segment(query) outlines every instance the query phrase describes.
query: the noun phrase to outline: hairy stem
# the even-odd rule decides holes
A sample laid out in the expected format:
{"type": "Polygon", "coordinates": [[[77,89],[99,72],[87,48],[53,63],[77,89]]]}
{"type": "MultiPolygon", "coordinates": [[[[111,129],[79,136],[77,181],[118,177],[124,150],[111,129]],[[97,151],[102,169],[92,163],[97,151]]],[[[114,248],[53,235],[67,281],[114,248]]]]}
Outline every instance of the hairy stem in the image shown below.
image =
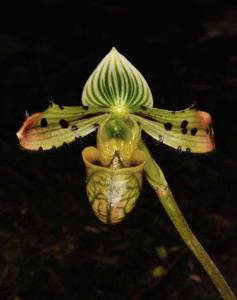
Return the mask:
{"type": "Polygon", "coordinates": [[[237,300],[234,294],[215,264],[200,243],[195,236],[187,223],[174,198],[166,180],[162,171],[158,165],[153,159],[150,154],[145,144],[141,140],[140,148],[144,151],[146,155],[145,174],[146,178],[158,196],[163,206],[172,222],[182,238],[186,244],[196,257],[199,261],[220,293],[223,299],[228,300],[237,300]]]}

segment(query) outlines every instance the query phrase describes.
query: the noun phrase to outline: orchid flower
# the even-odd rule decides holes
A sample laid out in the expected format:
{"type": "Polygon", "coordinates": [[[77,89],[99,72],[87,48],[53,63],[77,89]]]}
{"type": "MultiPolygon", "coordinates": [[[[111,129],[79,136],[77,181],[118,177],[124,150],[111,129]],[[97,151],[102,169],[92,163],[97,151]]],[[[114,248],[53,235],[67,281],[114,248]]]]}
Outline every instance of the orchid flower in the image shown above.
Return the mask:
{"type": "Polygon", "coordinates": [[[202,265],[219,291],[223,299],[236,299],[233,293],[214,263],[194,235],[175,201],[171,191],[161,169],[152,157],[141,136],[142,130],[156,140],[180,151],[196,153],[204,153],[213,151],[215,147],[211,116],[207,112],[195,110],[192,106],[183,110],[175,111],[154,108],[152,93],[146,81],[139,71],[122,55],[113,47],[90,76],[84,87],[82,95],[82,106],[61,106],[51,102],[45,111],[36,113],[27,118],[17,134],[21,146],[26,149],[36,151],[54,149],[83,137],[97,130],[97,147],[92,146],[85,148],[82,152],[82,156],[87,172],[86,191],[91,205],[96,215],[102,222],[115,224],[123,220],[126,215],[134,208],[142,187],[143,173],[158,197],[171,220],[184,241],[194,254],[202,265]]]}

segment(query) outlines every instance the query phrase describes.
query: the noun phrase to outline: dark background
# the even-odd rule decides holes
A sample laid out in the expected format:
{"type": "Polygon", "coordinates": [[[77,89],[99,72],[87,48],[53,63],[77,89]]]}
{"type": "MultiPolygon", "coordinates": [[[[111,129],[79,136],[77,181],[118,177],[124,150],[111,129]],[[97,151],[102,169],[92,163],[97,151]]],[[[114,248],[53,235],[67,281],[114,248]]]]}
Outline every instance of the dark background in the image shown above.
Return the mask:
{"type": "Polygon", "coordinates": [[[0,75],[1,123],[0,148],[0,299],[16,300],[79,299],[127,299],[131,300],[154,299],[219,299],[217,292],[199,264],[183,243],[148,184],[144,183],[143,191],[134,210],[123,223],[111,227],[101,224],[93,214],[85,194],[85,172],[80,153],[85,146],[95,144],[95,134],[68,146],[45,153],[30,153],[20,149],[15,134],[23,122],[25,109],[30,113],[45,110],[51,97],[58,104],[79,105],[83,86],[88,77],[99,62],[114,46],[138,68],[147,80],[153,93],[156,107],[179,110],[195,103],[198,108],[210,112],[213,117],[217,150],[213,153],[203,155],[183,154],[164,146],[159,146],[149,137],[145,137],[153,155],[164,171],[176,198],[191,227],[218,266],[233,289],[237,291],[236,178],[237,129],[236,123],[237,77],[237,6],[225,1],[205,0],[160,2],[157,7],[147,1],[141,2],[78,1],[77,6],[73,1],[34,1],[30,4],[10,2],[8,7],[1,11],[5,18],[0,30],[0,75]]]}

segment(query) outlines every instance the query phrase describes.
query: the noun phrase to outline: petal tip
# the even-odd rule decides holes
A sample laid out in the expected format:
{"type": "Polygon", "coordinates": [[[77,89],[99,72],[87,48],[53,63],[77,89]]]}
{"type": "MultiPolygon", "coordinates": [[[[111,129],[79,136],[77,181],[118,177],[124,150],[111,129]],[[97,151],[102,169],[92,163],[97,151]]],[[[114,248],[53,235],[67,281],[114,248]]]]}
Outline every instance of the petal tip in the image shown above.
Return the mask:
{"type": "Polygon", "coordinates": [[[21,127],[17,132],[16,134],[19,140],[20,144],[23,148],[27,148],[27,144],[26,142],[28,134],[28,132],[36,123],[41,113],[35,113],[27,118],[24,122],[21,127]]]}
{"type": "Polygon", "coordinates": [[[115,57],[117,57],[121,56],[121,55],[118,50],[114,47],[112,47],[111,51],[107,54],[113,56],[115,57]]]}
{"type": "Polygon", "coordinates": [[[118,52],[116,48],[116,47],[113,46],[111,50],[111,52],[113,52],[117,53],[118,52]]]}

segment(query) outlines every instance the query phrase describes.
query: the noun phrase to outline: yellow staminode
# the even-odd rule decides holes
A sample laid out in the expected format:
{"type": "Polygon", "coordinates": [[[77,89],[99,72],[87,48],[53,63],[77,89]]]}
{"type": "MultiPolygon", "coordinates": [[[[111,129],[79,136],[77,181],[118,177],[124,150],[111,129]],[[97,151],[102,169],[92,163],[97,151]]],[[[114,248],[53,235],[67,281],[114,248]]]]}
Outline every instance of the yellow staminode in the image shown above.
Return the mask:
{"type": "Polygon", "coordinates": [[[111,107],[111,112],[117,115],[123,116],[129,113],[129,110],[127,106],[125,105],[116,105],[111,107]]]}

